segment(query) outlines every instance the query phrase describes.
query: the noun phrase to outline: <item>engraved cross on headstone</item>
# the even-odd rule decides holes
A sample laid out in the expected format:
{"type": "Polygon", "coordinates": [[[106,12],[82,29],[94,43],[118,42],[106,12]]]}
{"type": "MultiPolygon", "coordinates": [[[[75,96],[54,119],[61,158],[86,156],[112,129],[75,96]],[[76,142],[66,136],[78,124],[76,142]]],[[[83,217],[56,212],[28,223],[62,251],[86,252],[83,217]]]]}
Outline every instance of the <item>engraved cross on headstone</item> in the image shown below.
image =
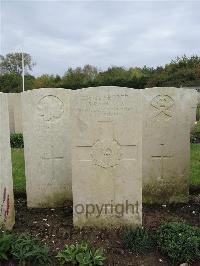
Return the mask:
{"type": "Polygon", "coordinates": [[[152,155],[152,159],[157,160],[159,160],[160,164],[160,177],[159,175],[158,179],[163,180],[164,178],[164,161],[173,157],[172,155],[164,155],[164,144],[160,144],[160,146],[161,150],[160,155],[152,155]]]}
{"type": "Polygon", "coordinates": [[[116,180],[115,175],[115,170],[118,171],[120,166],[123,162],[125,164],[129,162],[130,163],[137,160],[137,144],[131,143],[120,143],[119,138],[116,134],[112,121],[98,121],[97,123],[95,136],[91,144],[87,143],[86,145],[80,145],[76,146],[77,150],[77,162],[88,164],[92,167],[99,167],[102,171],[102,176],[104,171],[106,171],[105,175],[106,174],[111,176],[109,180],[113,182],[113,192],[110,191],[110,197],[113,201],[113,203],[116,203],[116,189],[115,184],[116,180]]]}
{"type": "Polygon", "coordinates": [[[110,121],[99,121],[98,123],[96,136],[94,142],[89,145],[80,145],[76,147],[81,149],[79,156],[79,161],[84,162],[92,162],[90,161],[96,162],[94,164],[104,168],[109,168],[119,164],[118,162],[122,161],[126,161],[137,160],[137,144],[123,144],[119,143],[115,134],[112,122],[110,121]],[[111,158],[111,156],[114,157],[115,158],[111,158]],[[100,160],[103,159],[103,163],[102,160],[100,160]]]}
{"type": "Polygon", "coordinates": [[[42,158],[44,160],[50,161],[50,165],[51,169],[50,169],[52,174],[52,178],[55,179],[55,172],[56,174],[55,163],[56,161],[60,161],[65,157],[62,155],[56,155],[55,152],[54,146],[52,143],[50,146],[50,152],[48,153],[45,152],[42,158]]]}

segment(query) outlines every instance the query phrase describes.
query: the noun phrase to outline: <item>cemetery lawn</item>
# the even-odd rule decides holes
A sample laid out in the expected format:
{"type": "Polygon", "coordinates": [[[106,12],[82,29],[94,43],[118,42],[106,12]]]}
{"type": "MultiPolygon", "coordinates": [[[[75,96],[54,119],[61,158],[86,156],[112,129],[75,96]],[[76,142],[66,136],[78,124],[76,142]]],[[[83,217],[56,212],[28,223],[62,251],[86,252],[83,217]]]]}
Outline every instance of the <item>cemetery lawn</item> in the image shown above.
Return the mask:
{"type": "MultiPolygon", "coordinates": [[[[13,174],[14,188],[15,193],[25,193],[25,177],[24,162],[24,158],[23,149],[12,149],[13,174]]],[[[191,144],[191,153],[190,155],[191,159],[190,180],[190,185],[192,189],[193,190],[200,192],[200,144],[191,144]]]]}
{"type": "Polygon", "coordinates": [[[200,191],[200,144],[191,144],[190,161],[191,166],[190,169],[190,186],[195,188],[199,188],[200,191]]]}
{"type": "Polygon", "coordinates": [[[24,154],[23,149],[12,149],[12,160],[13,170],[12,168],[13,174],[14,192],[17,193],[25,193],[26,182],[25,179],[25,169],[24,158],[24,154]]]}

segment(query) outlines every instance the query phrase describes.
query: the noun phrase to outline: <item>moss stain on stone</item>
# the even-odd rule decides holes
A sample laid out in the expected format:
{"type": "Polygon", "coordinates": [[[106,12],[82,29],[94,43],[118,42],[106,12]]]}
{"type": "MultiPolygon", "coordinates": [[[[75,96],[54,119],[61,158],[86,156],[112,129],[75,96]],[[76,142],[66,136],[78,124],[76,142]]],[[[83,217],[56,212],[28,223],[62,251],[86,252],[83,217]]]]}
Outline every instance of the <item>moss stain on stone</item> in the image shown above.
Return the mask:
{"type": "Polygon", "coordinates": [[[189,188],[187,180],[180,178],[179,178],[172,177],[167,180],[158,181],[154,180],[147,183],[143,185],[143,202],[146,203],[183,203],[188,201],[189,192],[189,188]]]}

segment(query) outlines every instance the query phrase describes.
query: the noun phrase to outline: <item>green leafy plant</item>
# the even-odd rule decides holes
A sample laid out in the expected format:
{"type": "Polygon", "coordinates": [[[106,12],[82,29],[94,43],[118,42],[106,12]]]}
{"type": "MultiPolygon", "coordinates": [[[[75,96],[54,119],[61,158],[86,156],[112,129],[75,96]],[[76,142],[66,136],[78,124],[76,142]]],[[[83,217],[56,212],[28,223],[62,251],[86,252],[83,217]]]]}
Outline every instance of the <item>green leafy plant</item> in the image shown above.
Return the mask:
{"type": "Polygon", "coordinates": [[[57,257],[62,264],[69,263],[76,265],[84,266],[85,265],[103,265],[103,262],[105,259],[102,248],[97,249],[93,248],[87,243],[76,243],[78,244],[66,245],[64,250],[60,251],[57,256],[57,257]]]}
{"type": "Polygon", "coordinates": [[[125,248],[130,250],[134,252],[142,254],[147,252],[151,250],[155,243],[155,241],[151,233],[147,230],[143,228],[137,227],[139,228],[131,229],[130,229],[124,233],[123,240],[123,244],[125,248]]]}
{"type": "Polygon", "coordinates": [[[23,138],[23,134],[19,133],[14,133],[10,135],[10,143],[12,148],[23,148],[24,146],[23,138]]]}
{"type": "Polygon", "coordinates": [[[181,263],[186,262],[191,262],[196,260],[200,260],[200,228],[191,226],[184,223],[179,223],[175,222],[177,223],[168,223],[160,226],[158,230],[157,231],[157,240],[158,246],[163,253],[167,255],[171,258],[173,262],[181,263]]]}
{"type": "Polygon", "coordinates": [[[10,252],[10,250],[12,242],[12,237],[13,239],[12,235],[6,234],[4,234],[0,236],[0,261],[8,260],[8,255],[10,252]]]}
{"type": "Polygon", "coordinates": [[[23,233],[15,236],[11,249],[11,254],[13,255],[14,259],[19,260],[20,264],[25,265],[26,261],[28,263],[33,263],[38,265],[45,264],[45,265],[49,263],[50,262],[49,253],[49,249],[47,246],[40,244],[39,239],[31,235],[23,233]]]}

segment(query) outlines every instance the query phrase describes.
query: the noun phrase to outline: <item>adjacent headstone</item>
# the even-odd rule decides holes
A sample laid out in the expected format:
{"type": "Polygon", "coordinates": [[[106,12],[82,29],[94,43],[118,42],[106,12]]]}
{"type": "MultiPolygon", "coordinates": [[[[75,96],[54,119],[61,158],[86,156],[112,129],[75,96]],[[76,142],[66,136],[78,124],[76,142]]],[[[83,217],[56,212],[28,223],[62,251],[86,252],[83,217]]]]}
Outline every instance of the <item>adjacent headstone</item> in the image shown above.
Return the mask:
{"type": "Polygon", "coordinates": [[[200,92],[198,92],[198,105],[200,105],[200,92]]]}
{"type": "Polygon", "coordinates": [[[188,86],[190,87],[185,87],[187,88],[197,90],[195,91],[200,92],[200,86],[188,86]]]}
{"type": "Polygon", "coordinates": [[[13,187],[12,176],[11,153],[10,144],[9,121],[8,108],[7,97],[4,93],[0,93],[0,228],[11,230],[15,222],[14,206],[13,187]]]}
{"type": "Polygon", "coordinates": [[[135,89],[115,87],[98,87],[96,88],[87,88],[76,91],[71,100],[71,116],[73,133],[72,136],[72,161],[73,215],[74,225],[79,227],[88,226],[96,226],[100,227],[129,225],[132,226],[141,225],[142,221],[142,134],[142,113],[141,92],[135,89]]]}
{"type": "Polygon", "coordinates": [[[53,207],[62,206],[67,199],[72,199],[71,176],[71,154],[70,141],[69,110],[69,104],[71,91],[58,88],[44,88],[22,93],[23,127],[24,145],[25,161],[26,183],[27,201],[28,207],[53,207]]]}
{"type": "Polygon", "coordinates": [[[22,120],[21,103],[21,94],[19,93],[8,93],[8,101],[9,115],[9,119],[10,133],[23,133],[22,124],[22,120]]]}
{"type": "Polygon", "coordinates": [[[197,90],[195,89],[190,88],[188,87],[186,87],[182,89],[185,89],[185,93],[187,93],[187,95],[188,103],[191,109],[188,114],[187,111],[187,107],[189,106],[186,106],[186,116],[190,115],[189,116],[191,127],[191,132],[193,132],[195,128],[195,123],[197,118],[197,114],[198,98],[198,94],[199,94],[197,90]]]}
{"type": "Polygon", "coordinates": [[[174,202],[188,202],[189,186],[188,182],[189,176],[189,162],[190,140],[191,114],[192,110],[191,105],[191,97],[187,90],[179,88],[166,87],[168,88],[150,88],[143,90],[143,202],[153,203],[174,202]]]}
{"type": "Polygon", "coordinates": [[[197,117],[197,121],[200,121],[200,92],[198,92],[197,103],[198,101],[197,110],[197,114],[198,112],[197,117]]]}

